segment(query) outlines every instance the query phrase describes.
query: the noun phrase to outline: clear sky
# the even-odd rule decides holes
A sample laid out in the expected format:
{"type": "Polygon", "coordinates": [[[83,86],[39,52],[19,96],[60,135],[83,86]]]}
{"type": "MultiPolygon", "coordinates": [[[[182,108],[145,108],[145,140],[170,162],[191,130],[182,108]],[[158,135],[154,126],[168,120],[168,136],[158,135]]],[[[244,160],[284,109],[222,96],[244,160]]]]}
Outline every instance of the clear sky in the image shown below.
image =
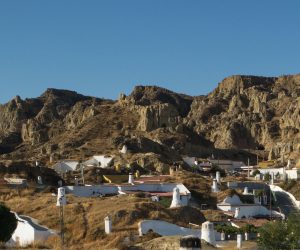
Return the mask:
{"type": "Polygon", "coordinates": [[[36,0],[0,0],[0,104],[19,94],[22,98],[39,96],[47,87],[69,89],[88,95],[116,99],[121,91],[129,95],[135,85],[159,85],[175,91],[195,95],[205,94],[213,90],[224,77],[234,74],[247,74],[271,76],[300,73],[300,1],[296,0],[283,1],[271,0],[179,0],[94,0],[79,1],[73,0],[50,0],[46,1],[36,0]]]}

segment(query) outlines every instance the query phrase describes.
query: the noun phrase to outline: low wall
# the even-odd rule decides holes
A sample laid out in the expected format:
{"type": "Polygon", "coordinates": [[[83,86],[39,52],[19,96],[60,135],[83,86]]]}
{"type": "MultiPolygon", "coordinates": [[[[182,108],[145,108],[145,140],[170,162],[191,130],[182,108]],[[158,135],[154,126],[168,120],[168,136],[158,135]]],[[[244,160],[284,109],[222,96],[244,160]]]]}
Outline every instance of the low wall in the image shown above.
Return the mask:
{"type": "Polygon", "coordinates": [[[290,193],[284,190],[280,187],[275,185],[270,185],[271,190],[275,192],[277,191],[279,192],[283,192],[287,194],[291,199],[296,207],[299,208],[300,208],[300,201],[299,201],[290,193]]]}
{"type": "Polygon", "coordinates": [[[66,192],[71,193],[77,196],[86,197],[99,196],[100,194],[105,195],[107,194],[114,195],[120,194],[118,191],[132,191],[155,192],[165,192],[172,193],[175,187],[179,188],[180,193],[183,199],[187,201],[189,200],[191,196],[190,192],[183,184],[163,183],[161,184],[146,184],[124,185],[105,185],[83,186],[65,186],[66,192]]]}
{"type": "Polygon", "coordinates": [[[260,205],[254,205],[256,204],[250,205],[244,205],[246,204],[239,205],[221,204],[217,204],[217,206],[220,210],[225,211],[229,211],[235,213],[236,208],[239,208],[239,214],[238,218],[242,218],[243,217],[247,218],[256,216],[260,215],[264,215],[266,216],[270,215],[270,213],[274,216],[279,216],[284,217],[284,215],[276,211],[272,210],[271,211],[265,207],[260,205]]]}
{"type": "Polygon", "coordinates": [[[84,197],[90,197],[102,195],[113,194],[118,194],[118,188],[117,186],[107,185],[97,185],[93,186],[65,186],[66,192],[67,193],[71,193],[77,196],[84,197]]]}
{"type": "Polygon", "coordinates": [[[145,234],[150,230],[163,236],[182,235],[180,236],[192,235],[201,238],[201,230],[199,229],[192,229],[183,227],[163,221],[157,220],[145,220],[140,222],[138,226],[139,228],[139,235],[141,236],[145,234]]]}

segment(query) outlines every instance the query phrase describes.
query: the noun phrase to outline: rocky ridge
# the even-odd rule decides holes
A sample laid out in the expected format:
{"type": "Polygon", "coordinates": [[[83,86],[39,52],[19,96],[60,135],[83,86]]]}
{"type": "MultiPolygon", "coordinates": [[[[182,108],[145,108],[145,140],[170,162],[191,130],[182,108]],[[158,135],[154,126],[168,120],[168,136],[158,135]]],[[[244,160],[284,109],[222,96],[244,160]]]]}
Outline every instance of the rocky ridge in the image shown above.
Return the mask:
{"type": "Polygon", "coordinates": [[[150,166],[158,166],[162,169],[173,162],[182,160],[181,155],[200,156],[207,156],[217,151],[220,157],[239,157],[245,152],[263,151],[271,159],[281,158],[285,161],[290,158],[299,163],[300,141],[300,75],[278,77],[232,76],[223,80],[214,91],[205,96],[197,96],[193,97],[177,93],[155,86],[137,86],[129,96],[121,94],[118,101],[106,100],[80,95],[73,91],[49,89],[38,98],[27,99],[23,100],[17,96],[9,102],[0,106],[0,157],[1,161],[12,160],[41,160],[46,162],[69,158],[80,159],[88,157],[94,154],[115,154],[120,162],[141,164],[139,159],[143,154],[143,161],[150,166]],[[120,154],[119,149],[126,144],[128,148],[128,154],[120,154]]]}

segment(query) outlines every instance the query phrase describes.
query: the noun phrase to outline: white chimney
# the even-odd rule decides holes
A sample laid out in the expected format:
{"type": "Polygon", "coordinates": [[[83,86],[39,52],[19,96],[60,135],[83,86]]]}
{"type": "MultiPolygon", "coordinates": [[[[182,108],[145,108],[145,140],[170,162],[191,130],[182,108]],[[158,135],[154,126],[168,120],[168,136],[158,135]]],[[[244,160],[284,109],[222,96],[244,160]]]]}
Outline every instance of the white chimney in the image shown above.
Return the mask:
{"type": "Polygon", "coordinates": [[[215,179],[213,179],[212,190],[212,192],[218,192],[219,191],[217,183],[217,180],[215,179]]]}
{"type": "Polygon", "coordinates": [[[43,184],[42,179],[41,175],[40,177],[39,175],[37,181],[39,185],[42,185],[43,184]]]}
{"type": "Polygon", "coordinates": [[[221,232],[221,241],[225,241],[225,233],[223,232],[221,232]]]}
{"type": "Polygon", "coordinates": [[[249,233],[247,232],[245,232],[245,241],[248,241],[249,239],[249,233]]]}
{"type": "Polygon", "coordinates": [[[105,232],[106,234],[110,234],[112,231],[112,222],[110,217],[108,216],[106,216],[104,220],[105,228],[105,232]]]}
{"type": "Polygon", "coordinates": [[[129,173],[128,183],[133,185],[134,183],[134,178],[132,173],[129,173]]]}
{"type": "Polygon", "coordinates": [[[237,236],[237,248],[240,249],[242,248],[242,236],[243,235],[239,234],[237,236]]]}
{"type": "Polygon", "coordinates": [[[244,187],[243,195],[244,193],[244,195],[249,194],[248,189],[248,187],[244,187]]]}
{"type": "Polygon", "coordinates": [[[175,187],[173,190],[173,195],[172,202],[170,206],[170,208],[178,207],[182,206],[182,203],[180,197],[180,191],[178,187],[175,187]]]}
{"type": "Polygon", "coordinates": [[[235,208],[235,213],[234,218],[235,218],[239,219],[240,217],[240,208],[238,207],[235,208]]]}
{"type": "Polygon", "coordinates": [[[203,223],[202,222],[201,239],[204,240],[209,243],[213,245],[215,245],[216,244],[214,228],[214,224],[208,221],[207,221],[203,223]]]}
{"type": "Polygon", "coordinates": [[[78,186],[79,184],[78,178],[76,176],[74,182],[75,186],[78,186]]]}
{"type": "Polygon", "coordinates": [[[220,173],[218,170],[216,173],[216,177],[217,183],[221,183],[221,178],[220,173]]]}
{"type": "Polygon", "coordinates": [[[61,187],[59,188],[58,188],[57,203],[56,205],[59,206],[64,206],[68,203],[66,201],[65,188],[61,187]]]}

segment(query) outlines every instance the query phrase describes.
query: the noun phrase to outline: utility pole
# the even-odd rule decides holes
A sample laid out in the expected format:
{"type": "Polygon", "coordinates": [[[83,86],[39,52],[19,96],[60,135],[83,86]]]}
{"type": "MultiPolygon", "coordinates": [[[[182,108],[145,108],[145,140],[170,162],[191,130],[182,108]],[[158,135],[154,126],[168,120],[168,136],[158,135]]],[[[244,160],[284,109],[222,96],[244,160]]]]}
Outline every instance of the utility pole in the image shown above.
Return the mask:
{"type": "Polygon", "coordinates": [[[64,215],[63,206],[60,206],[59,211],[60,209],[60,228],[61,244],[61,250],[65,249],[64,248],[64,215]]]}
{"type": "Polygon", "coordinates": [[[81,162],[80,164],[81,168],[81,173],[83,185],[85,185],[84,174],[84,166],[81,162]]]}
{"type": "Polygon", "coordinates": [[[248,158],[248,179],[250,176],[250,170],[249,169],[250,165],[249,160],[249,156],[248,158]]]}
{"type": "Polygon", "coordinates": [[[272,200],[271,202],[272,192],[269,184],[270,199],[269,203],[270,201],[270,220],[272,220],[272,200]]]}

